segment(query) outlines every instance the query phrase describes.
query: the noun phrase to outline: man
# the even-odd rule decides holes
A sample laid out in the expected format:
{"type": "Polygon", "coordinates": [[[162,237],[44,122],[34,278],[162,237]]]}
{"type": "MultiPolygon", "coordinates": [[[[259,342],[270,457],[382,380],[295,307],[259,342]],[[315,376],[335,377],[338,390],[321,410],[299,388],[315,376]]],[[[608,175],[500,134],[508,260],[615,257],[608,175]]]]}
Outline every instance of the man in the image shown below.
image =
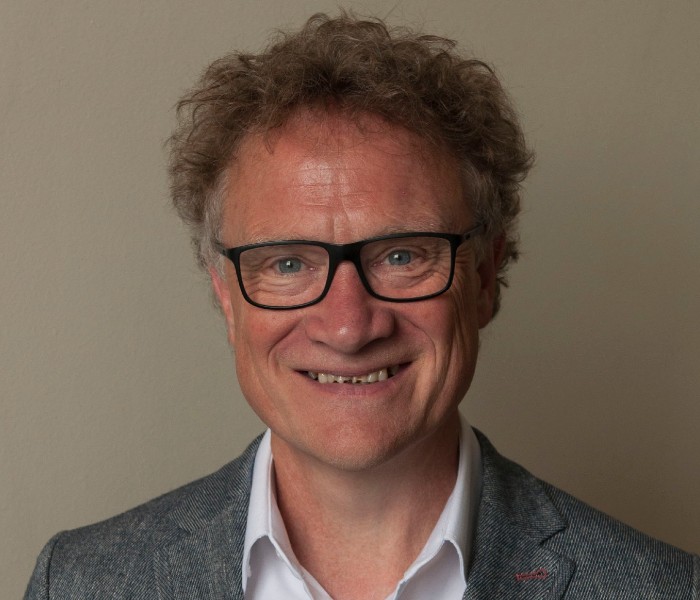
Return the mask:
{"type": "Polygon", "coordinates": [[[381,22],[314,16],[301,31],[281,37],[260,55],[231,55],[214,63],[180,105],[180,126],[172,140],[171,172],[175,205],[191,228],[200,263],[207,269],[223,313],[243,394],[269,430],[223,470],[108,521],[56,536],[42,551],[26,598],[332,598],[336,599],[513,598],[699,598],[700,564],[698,558],[643,536],[538,480],[501,456],[459,416],[458,405],[468,390],[476,366],[479,332],[497,313],[504,270],[518,255],[514,222],[519,210],[519,185],[532,163],[515,116],[495,75],[481,62],[459,58],[449,41],[386,29],[381,22]]]}

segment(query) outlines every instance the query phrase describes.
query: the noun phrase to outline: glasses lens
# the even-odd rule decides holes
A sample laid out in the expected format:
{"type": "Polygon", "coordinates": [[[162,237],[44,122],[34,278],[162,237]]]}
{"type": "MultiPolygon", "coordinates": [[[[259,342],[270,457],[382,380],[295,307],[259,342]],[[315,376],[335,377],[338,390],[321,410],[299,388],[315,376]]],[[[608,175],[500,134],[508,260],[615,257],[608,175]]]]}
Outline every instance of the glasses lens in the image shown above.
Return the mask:
{"type": "Polygon", "coordinates": [[[300,305],[317,299],[322,293],[328,276],[329,256],[326,250],[321,247],[307,244],[275,244],[246,249],[239,256],[240,275],[244,288],[249,298],[254,302],[262,305],[274,307],[286,307],[300,305]]]}
{"type": "Polygon", "coordinates": [[[421,236],[404,237],[373,241],[362,248],[361,261],[368,283],[375,293],[389,299],[406,300],[419,298],[439,293],[445,290],[450,280],[452,268],[452,255],[450,241],[441,237],[421,236]]]}

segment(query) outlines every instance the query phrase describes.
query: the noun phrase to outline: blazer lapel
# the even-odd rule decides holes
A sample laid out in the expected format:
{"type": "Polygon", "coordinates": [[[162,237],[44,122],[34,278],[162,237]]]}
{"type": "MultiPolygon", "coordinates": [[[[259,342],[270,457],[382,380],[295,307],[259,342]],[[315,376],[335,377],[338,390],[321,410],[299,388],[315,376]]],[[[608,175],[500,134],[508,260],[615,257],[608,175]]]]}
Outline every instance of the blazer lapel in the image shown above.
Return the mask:
{"type": "Polygon", "coordinates": [[[212,478],[208,478],[205,485],[194,498],[188,497],[172,514],[178,532],[172,541],[164,545],[154,558],[154,565],[160,600],[243,600],[242,577],[242,561],[253,463],[259,442],[259,437],[241,457],[223,469],[212,478]]]}
{"type": "Polygon", "coordinates": [[[499,455],[484,436],[476,431],[482,450],[483,477],[482,491],[472,552],[472,560],[468,571],[466,600],[491,600],[495,598],[506,598],[510,600],[541,599],[560,599],[564,593],[575,568],[573,561],[544,547],[546,540],[566,528],[566,523],[549,499],[539,481],[522,468],[499,455]]]}

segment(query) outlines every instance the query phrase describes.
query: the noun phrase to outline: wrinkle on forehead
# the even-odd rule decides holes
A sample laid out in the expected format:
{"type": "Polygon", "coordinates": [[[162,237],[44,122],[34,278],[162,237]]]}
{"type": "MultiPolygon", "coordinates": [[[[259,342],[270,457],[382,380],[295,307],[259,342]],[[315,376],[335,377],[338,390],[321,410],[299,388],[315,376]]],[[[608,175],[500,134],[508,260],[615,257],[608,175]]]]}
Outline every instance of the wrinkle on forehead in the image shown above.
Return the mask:
{"type": "MultiPolygon", "coordinates": [[[[368,214],[377,214],[376,235],[412,230],[445,231],[453,222],[439,223],[427,201],[424,214],[415,214],[410,227],[403,224],[404,214],[394,208],[392,212],[384,211],[382,203],[375,200],[382,192],[381,178],[366,177],[368,173],[376,173],[378,168],[368,157],[373,152],[380,152],[391,158],[393,163],[404,164],[408,172],[423,171],[426,176],[419,180],[409,176],[393,182],[396,198],[409,200],[428,186],[434,190],[433,197],[437,198],[444,187],[445,180],[459,179],[457,161],[447,151],[440,151],[408,130],[390,124],[380,117],[367,114],[352,120],[340,111],[303,110],[297,113],[284,125],[264,134],[252,134],[243,141],[231,166],[231,179],[235,182],[245,171],[246,185],[263,189],[266,177],[284,178],[289,196],[299,198],[298,211],[286,212],[286,221],[279,222],[276,214],[256,213],[256,228],[245,232],[245,243],[273,239],[299,239],[294,232],[307,230],[303,223],[311,211],[317,217],[325,214],[327,227],[317,233],[320,240],[340,239],[356,240],[355,229],[362,218],[366,223],[368,214]],[[277,153],[285,159],[270,161],[277,153]],[[443,181],[436,180],[436,173],[443,173],[443,181]]],[[[235,197],[230,197],[226,207],[232,211],[256,210],[255,203],[237,207],[235,197]]]]}
{"type": "MultiPolygon", "coordinates": [[[[305,148],[308,152],[309,176],[307,183],[311,185],[329,185],[333,183],[340,183],[334,176],[343,176],[346,181],[353,181],[353,188],[358,196],[373,191],[369,188],[363,188],[361,178],[353,172],[354,168],[338,169],[338,162],[350,154],[359,153],[362,160],[365,154],[363,146],[370,143],[373,149],[399,160],[404,159],[407,163],[418,156],[420,167],[429,179],[429,171],[436,166],[447,167],[444,162],[457,162],[448,160],[450,155],[443,149],[437,149],[429,142],[420,138],[405,128],[393,125],[378,115],[368,114],[351,117],[339,109],[330,111],[312,110],[309,109],[297,112],[276,136],[286,133],[292,134],[295,138],[306,141],[305,148]],[[321,167],[321,161],[326,157],[334,157],[333,165],[329,163],[326,169],[321,167]]],[[[409,194],[411,191],[407,181],[403,194],[409,194]]],[[[266,146],[274,153],[274,143],[266,146]]],[[[344,193],[349,196],[350,192],[343,186],[344,193]]]]}

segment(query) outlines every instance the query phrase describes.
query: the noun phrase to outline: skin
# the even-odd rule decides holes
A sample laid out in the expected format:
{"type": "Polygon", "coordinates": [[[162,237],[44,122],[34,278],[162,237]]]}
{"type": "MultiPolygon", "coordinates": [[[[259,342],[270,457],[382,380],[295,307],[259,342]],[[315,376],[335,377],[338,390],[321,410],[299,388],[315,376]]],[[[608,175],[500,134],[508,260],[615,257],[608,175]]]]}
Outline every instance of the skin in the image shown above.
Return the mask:
{"type": "MultiPolygon", "coordinates": [[[[271,430],[278,501],[296,556],[334,598],[382,598],[390,592],[425,543],[455,483],[459,432],[458,406],[471,382],[477,358],[478,331],[491,320],[500,240],[488,245],[478,266],[471,242],[460,246],[453,285],[444,295],[425,301],[401,304],[373,299],[364,289],[352,263],[340,264],[327,297],[315,306],[287,311],[260,310],[244,301],[231,263],[226,261],[223,277],[212,268],[212,283],[225,315],[229,341],[235,351],[238,380],[250,405],[271,430]],[[360,375],[393,365],[401,365],[395,377],[372,385],[322,384],[307,377],[307,371],[360,375]]],[[[230,247],[267,240],[305,239],[344,243],[401,231],[465,232],[474,225],[453,157],[423,145],[416,135],[367,114],[359,126],[338,113],[301,112],[269,138],[254,135],[245,140],[231,166],[230,183],[223,213],[222,242],[230,247]]]]}

